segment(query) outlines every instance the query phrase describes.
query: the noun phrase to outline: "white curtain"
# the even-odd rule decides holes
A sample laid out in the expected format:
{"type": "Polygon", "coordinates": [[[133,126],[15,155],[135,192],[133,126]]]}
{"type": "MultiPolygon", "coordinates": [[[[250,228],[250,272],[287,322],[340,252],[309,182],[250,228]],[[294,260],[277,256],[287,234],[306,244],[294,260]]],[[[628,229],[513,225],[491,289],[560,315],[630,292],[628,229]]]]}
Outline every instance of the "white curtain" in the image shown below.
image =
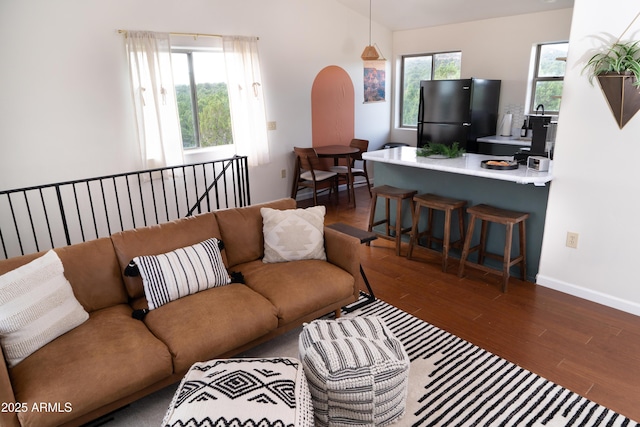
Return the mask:
{"type": "Polygon", "coordinates": [[[127,31],[126,46],[129,63],[131,83],[142,166],[145,169],[179,165],[184,163],[181,133],[172,73],[170,38],[169,34],[138,31],[127,31]]]}
{"type": "Polygon", "coordinates": [[[234,142],[237,154],[248,156],[248,165],[255,166],[269,163],[270,159],[266,123],[266,117],[256,37],[224,36],[223,41],[232,124],[234,142]]]}

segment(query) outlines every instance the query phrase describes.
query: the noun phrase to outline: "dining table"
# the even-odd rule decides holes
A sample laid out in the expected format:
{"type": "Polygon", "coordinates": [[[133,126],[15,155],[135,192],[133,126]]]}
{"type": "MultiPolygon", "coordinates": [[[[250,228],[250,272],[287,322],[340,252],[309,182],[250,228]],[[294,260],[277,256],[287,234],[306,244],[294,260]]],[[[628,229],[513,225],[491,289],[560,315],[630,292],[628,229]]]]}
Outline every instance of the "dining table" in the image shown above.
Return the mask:
{"type": "Polygon", "coordinates": [[[335,167],[339,164],[339,160],[342,158],[346,159],[347,173],[347,187],[349,202],[354,207],[356,206],[352,172],[351,169],[351,155],[358,153],[360,149],[347,145],[328,145],[324,146],[320,146],[314,147],[315,150],[319,158],[333,158],[335,167]]]}

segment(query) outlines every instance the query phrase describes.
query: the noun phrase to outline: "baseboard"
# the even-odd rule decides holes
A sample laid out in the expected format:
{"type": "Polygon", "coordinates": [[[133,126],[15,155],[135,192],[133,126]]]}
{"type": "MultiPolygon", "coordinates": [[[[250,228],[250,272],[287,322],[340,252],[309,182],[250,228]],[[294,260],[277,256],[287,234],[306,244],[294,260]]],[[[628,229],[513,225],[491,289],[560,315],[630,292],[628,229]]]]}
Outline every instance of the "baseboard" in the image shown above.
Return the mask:
{"type": "Polygon", "coordinates": [[[584,299],[594,302],[635,315],[640,316],[640,304],[632,302],[607,294],[582,287],[569,283],[546,276],[538,273],[536,281],[537,284],[555,290],[584,299]]]}
{"type": "MultiPolygon", "coordinates": [[[[306,188],[299,191],[296,197],[296,201],[301,201],[313,198],[313,190],[306,188]]],[[[367,185],[366,181],[355,181],[354,188],[362,187],[367,185]]],[[[346,184],[340,184],[338,190],[339,192],[348,190],[346,184]]],[[[323,191],[328,192],[328,187],[327,189],[323,189],[323,191]]]]}

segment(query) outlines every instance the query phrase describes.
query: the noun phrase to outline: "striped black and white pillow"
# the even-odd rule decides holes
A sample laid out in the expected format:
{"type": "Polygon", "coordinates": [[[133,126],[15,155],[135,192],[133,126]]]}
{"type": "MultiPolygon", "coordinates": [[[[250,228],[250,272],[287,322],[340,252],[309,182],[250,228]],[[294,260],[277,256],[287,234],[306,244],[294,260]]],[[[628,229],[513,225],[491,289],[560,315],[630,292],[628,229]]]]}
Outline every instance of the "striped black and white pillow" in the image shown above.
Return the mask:
{"type": "Polygon", "coordinates": [[[155,309],[169,302],[210,288],[229,284],[231,280],[223,262],[218,239],[212,238],[188,247],[181,248],[161,255],[135,257],[133,261],[137,266],[142,279],[149,310],[155,309]]]}

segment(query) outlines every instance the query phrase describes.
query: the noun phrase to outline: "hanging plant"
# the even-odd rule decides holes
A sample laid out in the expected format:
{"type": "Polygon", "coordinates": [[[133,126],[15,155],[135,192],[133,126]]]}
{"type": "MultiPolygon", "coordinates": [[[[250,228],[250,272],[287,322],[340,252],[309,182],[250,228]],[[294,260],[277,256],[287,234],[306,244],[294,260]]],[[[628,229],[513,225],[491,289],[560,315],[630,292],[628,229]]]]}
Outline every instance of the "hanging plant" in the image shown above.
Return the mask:
{"type": "Polygon", "coordinates": [[[582,71],[588,73],[589,82],[593,85],[593,80],[597,79],[619,127],[621,130],[640,108],[640,41],[631,41],[621,42],[622,37],[636,20],[640,16],[639,12],[617,41],[591,56],[582,71]]]}
{"type": "Polygon", "coordinates": [[[632,85],[640,86],[640,41],[632,41],[624,43],[617,42],[603,52],[598,52],[592,56],[584,67],[583,71],[588,71],[589,75],[589,82],[593,85],[593,79],[603,74],[612,73],[623,75],[633,75],[635,79],[632,85]]]}

